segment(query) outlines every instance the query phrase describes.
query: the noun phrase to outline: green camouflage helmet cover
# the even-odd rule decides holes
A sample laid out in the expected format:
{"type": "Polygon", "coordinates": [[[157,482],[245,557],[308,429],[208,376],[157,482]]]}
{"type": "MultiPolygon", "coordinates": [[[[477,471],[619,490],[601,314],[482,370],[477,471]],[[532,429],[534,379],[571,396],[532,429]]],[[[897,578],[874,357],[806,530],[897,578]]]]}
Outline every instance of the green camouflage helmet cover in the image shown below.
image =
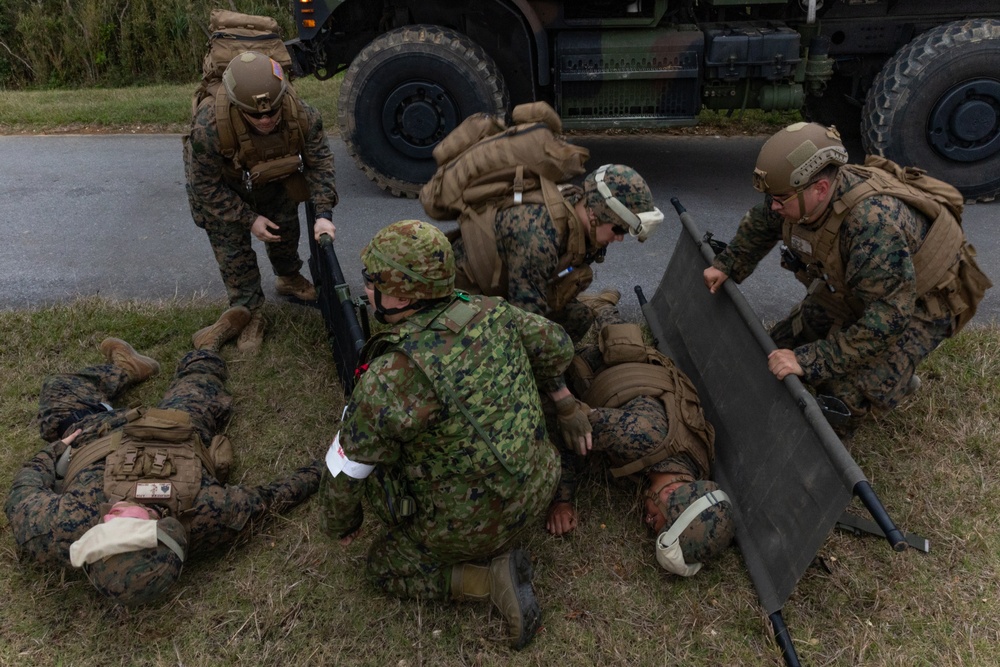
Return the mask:
{"type": "Polygon", "coordinates": [[[434,225],[416,220],[401,220],[381,229],[361,253],[361,258],[369,279],[382,294],[399,298],[422,299],[434,299],[449,296],[454,292],[455,260],[451,244],[443,233],[434,225]]]}
{"type": "Polygon", "coordinates": [[[231,102],[243,111],[251,113],[269,113],[279,108],[282,100],[288,89],[287,79],[280,64],[267,56],[256,51],[247,51],[233,58],[230,62],[222,77],[225,89],[231,102]]]}
{"type": "Polygon", "coordinates": [[[835,127],[828,127],[815,123],[798,122],[779,131],[766,142],[759,152],[753,176],[753,184],[755,189],[766,194],[781,195],[805,188],[819,172],[830,164],[841,165],[848,163],[848,154],[835,127]]]}
{"type": "Polygon", "coordinates": [[[640,242],[644,241],[663,220],[663,215],[654,205],[652,194],[645,180],[631,167],[618,164],[606,164],[591,172],[584,181],[586,206],[593,210],[599,225],[608,224],[618,225],[627,227],[631,236],[639,237],[640,242]]]}
{"type": "MultiPolygon", "coordinates": [[[[118,603],[128,606],[136,606],[154,602],[173,586],[181,574],[183,561],[173,549],[159,540],[156,547],[112,555],[84,566],[89,580],[101,594],[118,603]]],[[[157,521],[157,531],[172,539],[186,554],[188,541],[185,529],[176,518],[168,517],[157,521]]]]}
{"type": "MultiPolygon", "coordinates": [[[[682,485],[672,492],[665,503],[657,499],[656,503],[666,519],[666,523],[657,538],[657,559],[661,560],[659,552],[661,542],[685,511],[703,498],[701,511],[694,515],[678,537],[680,549],[683,555],[683,562],[690,566],[698,566],[717,556],[730,545],[735,535],[735,524],[731,502],[715,483],[709,480],[700,480],[682,485]]],[[[661,565],[678,574],[683,574],[670,568],[661,561],[661,565]]],[[[698,571],[693,567],[686,577],[698,571]]]]}

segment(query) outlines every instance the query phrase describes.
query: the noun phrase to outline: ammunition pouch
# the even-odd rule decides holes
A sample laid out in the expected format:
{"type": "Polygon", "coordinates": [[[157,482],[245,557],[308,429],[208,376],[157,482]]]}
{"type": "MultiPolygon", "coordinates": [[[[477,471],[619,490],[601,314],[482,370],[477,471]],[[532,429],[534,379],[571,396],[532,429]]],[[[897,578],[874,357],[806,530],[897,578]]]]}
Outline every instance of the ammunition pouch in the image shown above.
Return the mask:
{"type": "Polygon", "coordinates": [[[635,362],[641,363],[647,361],[648,355],[640,327],[636,323],[608,324],[601,329],[598,337],[598,343],[604,363],[608,366],[614,366],[622,363],[635,362]]]}

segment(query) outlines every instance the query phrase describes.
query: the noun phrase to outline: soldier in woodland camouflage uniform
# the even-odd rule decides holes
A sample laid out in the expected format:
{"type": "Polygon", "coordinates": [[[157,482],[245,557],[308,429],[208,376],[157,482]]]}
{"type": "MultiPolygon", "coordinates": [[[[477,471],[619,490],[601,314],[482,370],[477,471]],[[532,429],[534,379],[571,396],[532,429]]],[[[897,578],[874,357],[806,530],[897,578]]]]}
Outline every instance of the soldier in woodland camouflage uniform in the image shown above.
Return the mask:
{"type": "Polygon", "coordinates": [[[342,427],[330,450],[321,489],[325,531],[346,546],[362,526],[361,495],[367,492],[383,526],[369,550],[367,572],[372,584],[392,596],[445,600],[492,599],[509,623],[512,646],[520,649],[532,639],[541,617],[531,586],[531,563],[525,551],[510,548],[517,537],[547,507],[559,477],[558,455],[549,442],[540,405],[539,388],[568,408],[559,424],[568,440],[586,448],[590,428],[560,376],[572,357],[572,345],[562,328],[537,315],[514,308],[498,297],[469,296],[454,290],[454,259],[449,241],[435,226],[417,221],[400,221],[380,230],[362,253],[368,295],[377,317],[392,328],[370,340],[363,355],[364,368],[345,411],[342,427]]]}
{"type": "Polygon", "coordinates": [[[245,352],[259,349],[264,329],[259,310],[264,301],[256,255],[251,245],[251,234],[263,242],[275,274],[277,293],[308,301],[316,299],[315,288],[300,273],[298,203],[308,199],[316,209],[316,234],[334,234],[332,211],[338,200],[334,185],[334,161],[319,112],[296,96],[287,83],[280,65],[263,54],[248,52],[234,58],[222,79],[225,89],[203,100],[196,112],[184,153],[188,198],[194,222],[207,232],[227,290],[230,304],[248,307],[255,316],[240,336],[238,347],[245,352]]]}
{"type": "MultiPolygon", "coordinates": [[[[637,374],[635,363],[668,363],[652,348],[645,347],[638,325],[624,323],[616,306],[620,294],[613,290],[604,290],[598,297],[585,299],[595,312],[599,344],[581,346],[566,376],[572,392],[586,402],[591,401],[588,417],[592,427],[593,450],[607,455],[616,476],[628,475],[644,486],[643,520],[657,540],[657,560],[670,572],[684,576],[694,575],[703,564],[731,545],[735,530],[731,504],[716,484],[708,479],[714,458],[714,430],[705,420],[692,385],[680,399],[684,406],[682,424],[670,423],[665,400],[679,406],[676,389],[662,397],[664,388],[637,374]],[[707,498],[689,521],[677,521],[688,508],[701,499],[707,498]],[[661,555],[676,540],[682,557],[661,555]],[[616,365],[623,374],[612,379],[616,365]],[[611,397],[601,405],[592,402],[611,397]]],[[[579,520],[574,504],[582,458],[570,451],[562,450],[562,474],[557,493],[549,509],[546,528],[557,537],[573,531],[579,520]]]]}
{"type": "MultiPolygon", "coordinates": [[[[848,157],[836,130],[812,123],[797,123],[777,133],[761,149],[754,175],[754,187],[766,194],[766,201],[746,213],[732,242],[703,273],[706,285],[714,294],[729,276],[740,283],[778,242],[785,238],[782,264],[811,286],[803,301],[770,331],[778,348],[768,356],[768,367],[779,380],[791,373],[799,376],[819,393],[842,399],[853,415],[849,424],[837,430],[849,435],[873,408],[889,410],[920,384],[914,373],[918,364],[954,331],[956,311],[935,290],[922,294],[917,292],[918,272],[913,259],[932,225],[929,219],[896,197],[877,193],[848,208],[841,200],[854,188],[865,182],[870,169],[846,165],[848,157]],[[834,236],[829,256],[812,258],[825,235],[834,236]]],[[[954,273],[959,261],[958,253],[948,260],[954,273]]]]}
{"type": "MultiPolygon", "coordinates": [[[[127,425],[126,410],[113,410],[108,403],[133,385],[158,372],[160,366],[151,358],[137,354],[126,342],[109,337],[100,346],[109,363],[88,367],[77,373],[52,376],[43,384],[39,412],[40,434],[48,443],[16,475],[4,507],[20,554],[49,567],[83,566],[90,580],[101,593],[118,603],[134,605],[156,601],[177,579],[187,554],[231,543],[269,515],[297,506],[318,489],[321,462],[317,461],[271,483],[257,487],[225,485],[203,469],[192,507],[180,517],[164,516],[169,511],[163,506],[126,500],[111,505],[105,493],[105,458],[98,459],[63,480],[69,455],[85,457],[87,445],[127,425]],[[137,535],[149,535],[149,542],[141,545],[137,535]]],[[[208,443],[224,427],[233,401],[223,385],[227,376],[225,361],[214,351],[223,340],[215,337],[181,358],[173,382],[158,408],[185,412],[203,442],[208,443]]],[[[244,322],[251,316],[243,311],[244,322]]]]}
{"type": "MultiPolygon", "coordinates": [[[[496,214],[496,247],[507,276],[506,299],[515,306],[544,316],[562,325],[574,341],[582,339],[593,323],[593,314],[576,297],[590,285],[593,275],[590,265],[594,262],[603,262],[608,244],[623,240],[626,234],[645,240],[664,217],[654,205],[648,185],[636,171],[625,165],[603,165],[586,177],[583,188],[565,187],[562,194],[573,207],[573,216],[563,225],[555,225],[545,204],[524,204],[503,209],[496,214]],[[578,257],[567,258],[576,236],[582,236],[587,250],[578,257]]],[[[458,265],[468,261],[463,239],[453,241],[458,265]]],[[[459,284],[464,290],[469,285],[459,284]]]]}

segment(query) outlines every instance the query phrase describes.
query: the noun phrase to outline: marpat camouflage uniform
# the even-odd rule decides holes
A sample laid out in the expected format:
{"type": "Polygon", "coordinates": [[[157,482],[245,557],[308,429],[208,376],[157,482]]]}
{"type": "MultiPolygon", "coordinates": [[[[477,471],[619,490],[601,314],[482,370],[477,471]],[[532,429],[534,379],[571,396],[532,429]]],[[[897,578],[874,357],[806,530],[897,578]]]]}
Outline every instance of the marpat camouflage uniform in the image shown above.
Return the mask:
{"type": "MultiPolygon", "coordinates": [[[[252,247],[250,228],[258,215],[263,215],[280,227],[271,232],[281,237],[280,241],[263,243],[275,276],[297,275],[303,265],[298,253],[300,234],[297,202],[288,195],[282,180],[258,186],[248,193],[241,181],[223,177],[223,164],[228,162],[221,152],[214,97],[208,97],[199,106],[184,153],[188,199],[195,224],[207,231],[232,306],[241,305],[255,311],[264,301],[256,253],[252,247]]],[[[318,217],[331,212],[338,202],[334,178],[334,161],[319,112],[300,99],[308,129],[302,154],[305,180],[318,217]]],[[[290,120],[282,119],[275,132],[290,120]]]]}
{"type": "MultiPolygon", "coordinates": [[[[620,466],[640,459],[658,449],[667,438],[669,423],[664,403],[657,397],[639,396],[616,408],[593,406],[588,416],[592,427],[593,452],[601,452],[607,456],[612,466],[620,466]]],[[[654,472],[679,474],[692,480],[708,479],[710,471],[697,464],[699,460],[712,461],[714,453],[705,448],[694,457],[682,452],[642,469],[643,474],[654,472]]],[[[558,501],[573,502],[579,482],[581,464],[586,461],[570,450],[562,448],[560,452],[562,465],[562,473],[556,497],[558,501]]],[[[577,353],[593,371],[595,376],[607,368],[597,344],[578,347],[577,353]]],[[[608,305],[599,309],[595,318],[598,332],[607,325],[625,323],[616,307],[608,305]]]]}
{"type": "MultiPolygon", "coordinates": [[[[778,348],[793,349],[804,374],[803,380],[820,393],[843,399],[855,417],[854,425],[873,408],[890,410],[900,401],[918,364],[951,333],[952,316],[934,318],[916,294],[916,280],[912,258],[930,227],[928,219],[897,199],[886,195],[865,198],[848,213],[840,229],[840,252],[850,293],[865,305],[861,316],[837,329],[831,316],[808,295],[796,309],[801,313],[802,330],[796,335],[793,330],[796,311],[774,326],[770,332],[778,348]]],[[[758,262],[782,239],[782,218],[759,204],[746,214],[732,243],[714,260],[714,266],[739,283],[752,273],[758,262]]],[[[863,179],[841,169],[827,214],[807,227],[812,230],[823,225],[837,200],[863,179]]]]}
{"type": "MultiPolygon", "coordinates": [[[[544,205],[525,204],[504,209],[497,213],[495,229],[498,255],[508,274],[507,301],[524,310],[544,316],[561,325],[575,342],[584,337],[594,321],[592,312],[574,297],[560,312],[552,312],[548,303],[548,292],[552,277],[556,274],[560,257],[566,252],[568,233],[560,234],[544,205]]],[[[463,239],[459,238],[452,241],[457,265],[467,261],[463,239]]],[[[566,198],[574,205],[582,195],[574,194],[566,198]]],[[[577,293],[583,292],[589,285],[589,281],[579,284],[577,293]]],[[[590,261],[603,261],[603,252],[596,253],[590,261]]]]}
{"type": "MultiPolygon", "coordinates": [[[[20,553],[40,563],[57,566],[69,566],[69,546],[102,518],[101,504],[108,503],[104,493],[104,460],[88,466],[60,493],[55,491],[56,479],[55,464],[67,446],[59,439],[40,450],[16,475],[4,508],[20,553]]],[[[231,542],[271,512],[280,512],[300,504],[318,489],[321,461],[316,461],[285,477],[264,486],[224,486],[204,471],[190,519],[184,519],[188,532],[188,553],[231,542]]],[[[126,424],[125,409],[109,412],[100,406],[126,390],[130,380],[122,368],[109,364],[89,367],[78,373],[58,375],[45,380],[38,410],[42,438],[50,440],[81,428],[84,432],[74,441],[74,449],[126,424]]],[[[233,400],[224,387],[227,372],[224,360],[211,351],[191,351],[179,362],[174,381],[158,407],[186,411],[206,444],[224,426],[233,400]]]]}
{"type": "Polygon", "coordinates": [[[376,587],[396,597],[449,598],[451,565],[487,557],[506,548],[529,523],[542,514],[552,497],[559,474],[558,456],[548,441],[538,391],[554,391],[563,386],[561,374],[573,356],[571,342],[562,328],[539,316],[519,310],[497,298],[459,295],[448,303],[430,306],[371,342],[376,350],[352,394],[338,439],[349,460],[377,466],[366,480],[325,474],[321,494],[325,506],[324,529],[333,537],[347,536],[362,526],[361,495],[366,490],[386,528],[375,540],[368,555],[368,576],[376,587]],[[399,508],[402,495],[413,499],[415,512],[396,523],[388,516],[386,496],[399,508]],[[456,327],[453,312],[475,312],[464,326],[456,327]],[[392,479],[400,486],[393,494],[384,492],[392,479]]]}

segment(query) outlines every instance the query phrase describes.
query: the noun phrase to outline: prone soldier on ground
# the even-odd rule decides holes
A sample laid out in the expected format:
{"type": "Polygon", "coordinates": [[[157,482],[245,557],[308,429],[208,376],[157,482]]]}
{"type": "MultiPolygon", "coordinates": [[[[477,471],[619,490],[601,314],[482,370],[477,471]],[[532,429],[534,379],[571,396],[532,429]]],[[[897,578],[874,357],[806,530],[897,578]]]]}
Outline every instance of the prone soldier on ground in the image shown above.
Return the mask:
{"type": "Polygon", "coordinates": [[[778,242],[783,242],[782,262],[807,288],[807,295],[791,314],[770,329],[777,349],[768,356],[768,368],[780,380],[792,373],[800,377],[819,394],[842,400],[852,415],[845,424],[833,425],[843,435],[851,435],[863,418],[874,410],[889,411],[920,385],[915,371],[920,362],[946,338],[954,335],[970,320],[990,282],[975,263],[975,250],[967,241],[959,222],[964,200],[956,189],[911,167],[903,168],[883,158],[868,156],[864,166],[848,165],[848,155],[836,130],[813,123],[796,123],[776,133],[761,149],[754,173],[754,187],[765,195],[765,202],[747,211],[732,242],[704,272],[704,283],[714,294],[730,276],[740,283],[778,242]]]}
{"type": "MultiPolygon", "coordinates": [[[[655,551],[658,564],[676,575],[691,576],[731,544],[736,528],[730,499],[709,477],[714,459],[714,428],[705,420],[696,390],[687,377],[664,354],[645,344],[639,325],[623,321],[617,307],[619,292],[606,289],[596,296],[584,298],[596,316],[597,343],[580,346],[566,375],[570,390],[590,408],[588,416],[592,428],[593,452],[603,454],[611,463],[614,478],[629,477],[646,486],[642,505],[644,522],[656,539],[655,551]]],[[[562,453],[562,473],[556,497],[549,508],[546,527],[555,536],[565,535],[577,528],[578,518],[575,503],[581,456],[564,449],[562,453]]]]}
{"type": "Polygon", "coordinates": [[[500,298],[467,295],[454,289],[455,269],[452,247],[443,233],[428,223],[406,219],[382,229],[361,253],[367,296],[377,319],[391,327],[370,339],[363,352],[362,370],[345,410],[342,426],[327,456],[327,469],[321,483],[324,530],[346,547],[358,535],[363,521],[361,497],[367,494],[382,526],[368,553],[367,576],[374,586],[393,597],[444,600],[492,600],[507,621],[511,645],[518,650],[530,642],[540,622],[540,610],[532,589],[532,567],[527,552],[514,546],[519,535],[544,513],[560,476],[557,450],[548,442],[538,389],[557,400],[573,404],[573,414],[559,422],[567,441],[589,448],[591,428],[567,389],[561,375],[572,358],[572,343],[562,328],[542,317],[513,307],[500,298]]]}
{"type": "Polygon", "coordinates": [[[41,437],[48,442],[16,475],[4,508],[20,555],[44,565],[82,567],[93,586],[112,601],[131,606],[160,600],[177,580],[189,555],[233,543],[272,514],[298,506],[318,489],[321,467],[319,459],[269,484],[257,486],[226,485],[232,460],[232,444],[220,433],[227,422],[233,400],[225,387],[227,368],[217,349],[250,321],[251,313],[241,305],[226,312],[222,318],[229,326],[195,334],[195,349],[182,356],[170,387],[157,408],[112,409],[111,402],[131,387],[160,372],[156,360],[139,354],[125,341],[108,337],[99,346],[108,363],[87,367],[79,372],[52,376],[43,383],[38,418],[41,437]]]}
{"type": "Polygon", "coordinates": [[[263,243],[275,275],[277,293],[304,301],[316,300],[315,287],[299,273],[303,263],[298,254],[300,231],[298,203],[309,200],[316,209],[316,235],[335,233],[331,214],[338,200],[334,184],[334,161],[319,112],[297,96],[279,62],[262,53],[247,51],[234,57],[222,75],[221,90],[204,98],[197,107],[184,148],[188,201],[195,224],[206,231],[226,286],[230,305],[247,307],[253,315],[250,324],[242,331],[237,345],[240,350],[254,352],[261,346],[265,324],[260,310],[264,300],[256,254],[251,244],[251,235],[263,243]]]}

